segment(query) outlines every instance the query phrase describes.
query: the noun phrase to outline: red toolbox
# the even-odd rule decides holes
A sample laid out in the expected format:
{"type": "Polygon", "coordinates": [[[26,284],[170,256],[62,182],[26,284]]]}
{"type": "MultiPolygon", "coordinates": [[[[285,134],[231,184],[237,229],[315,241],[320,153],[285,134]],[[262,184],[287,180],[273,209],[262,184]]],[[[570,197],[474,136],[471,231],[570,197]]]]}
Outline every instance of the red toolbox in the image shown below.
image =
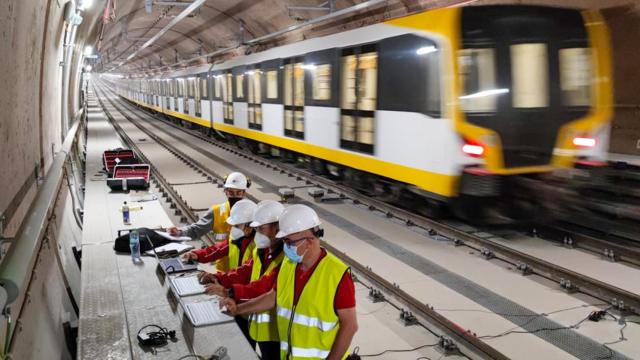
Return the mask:
{"type": "Polygon", "coordinates": [[[132,189],[146,189],[149,187],[150,173],[150,166],[147,164],[133,164],[131,165],[115,165],[113,173],[113,177],[107,179],[107,185],[113,190],[121,190],[126,191],[132,189]]]}
{"type": "Polygon", "coordinates": [[[114,167],[119,164],[138,164],[139,162],[133,151],[129,149],[118,148],[116,149],[107,150],[103,152],[103,166],[109,175],[110,177],[113,173],[114,167]]]}

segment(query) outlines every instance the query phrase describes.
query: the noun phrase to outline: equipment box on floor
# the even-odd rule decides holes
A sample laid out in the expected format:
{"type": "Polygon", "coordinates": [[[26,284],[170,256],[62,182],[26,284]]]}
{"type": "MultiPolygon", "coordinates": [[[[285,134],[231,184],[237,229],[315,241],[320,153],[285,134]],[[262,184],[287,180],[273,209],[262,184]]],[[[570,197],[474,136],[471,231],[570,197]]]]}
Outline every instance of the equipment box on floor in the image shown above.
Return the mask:
{"type": "Polygon", "coordinates": [[[146,189],[149,187],[150,173],[150,166],[147,164],[135,164],[133,165],[116,165],[113,173],[113,177],[107,179],[107,185],[113,190],[121,190],[125,191],[133,189],[146,189]]]}
{"type": "Polygon", "coordinates": [[[103,167],[107,172],[109,176],[112,176],[115,166],[121,164],[123,165],[128,164],[138,164],[139,162],[133,151],[129,149],[117,148],[119,149],[115,149],[107,150],[103,152],[103,167]]]}

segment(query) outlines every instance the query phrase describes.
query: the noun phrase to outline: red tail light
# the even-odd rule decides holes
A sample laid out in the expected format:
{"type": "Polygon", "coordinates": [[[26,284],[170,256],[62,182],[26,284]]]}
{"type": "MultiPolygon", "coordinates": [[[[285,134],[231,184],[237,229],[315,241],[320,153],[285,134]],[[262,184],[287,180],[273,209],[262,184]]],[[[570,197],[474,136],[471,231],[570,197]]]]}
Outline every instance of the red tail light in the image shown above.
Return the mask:
{"type": "Polygon", "coordinates": [[[596,146],[596,139],[592,138],[584,137],[577,137],[573,139],[573,144],[578,147],[587,148],[592,148],[596,146]]]}
{"type": "Polygon", "coordinates": [[[485,152],[485,148],[484,145],[478,142],[471,140],[465,140],[465,143],[462,148],[463,153],[467,155],[472,157],[479,158],[483,156],[485,152]]]}

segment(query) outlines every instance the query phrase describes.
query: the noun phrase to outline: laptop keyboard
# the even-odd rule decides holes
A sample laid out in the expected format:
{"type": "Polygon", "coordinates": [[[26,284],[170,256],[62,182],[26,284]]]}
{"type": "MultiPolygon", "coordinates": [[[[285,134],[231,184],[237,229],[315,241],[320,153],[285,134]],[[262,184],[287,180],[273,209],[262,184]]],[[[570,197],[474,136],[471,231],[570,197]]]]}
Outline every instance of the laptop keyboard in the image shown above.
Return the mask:
{"type": "Polygon", "coordinates": [[[191,295],[200,294],[205,292],[205,287],[198,281],[197,276],[186,276],[184,277],[175,277],[171,280],[173,284],[174,288],[179,296],[186,296],[191,295]]]}
{"type": "Polygon", "coordinates": [[[194,326],[210,325],[230,321],[234,318],[221,312],[218,299],[212,299],[210,300],[185,304],[185,310],[190,320],[194,326]]]}

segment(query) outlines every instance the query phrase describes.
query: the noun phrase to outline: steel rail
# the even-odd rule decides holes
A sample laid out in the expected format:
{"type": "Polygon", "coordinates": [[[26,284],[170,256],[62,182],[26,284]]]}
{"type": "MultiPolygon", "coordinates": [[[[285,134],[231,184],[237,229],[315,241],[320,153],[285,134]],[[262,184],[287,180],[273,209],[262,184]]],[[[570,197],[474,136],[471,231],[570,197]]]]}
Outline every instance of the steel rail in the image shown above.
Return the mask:
{"type": "MultiPolygon", "coordinates": [[[[423,319],[438,330],[440,334],[444,334],[456,343],[459,348],[474,354],[479,358],[488,359],[509,359],[506,356],[462,328],[425,304],[416,299],[395,285],[376,274],[365,266],[323,241],[323,246],[340,258],[351,267],[357,277],[363,277],[397,301],[403,306],[423,319]]],[[[116,110],[120,112],[123,116],[160,145],[181,159],[188,159],[188,162],[194,165],[194,172],[196,167],[212,176],[221,177],[196,160],[189,158],[187,154],[153,134],[150,130],[145,128],[130,116],[126,114],[123,108],[113,104],[112,100],[108,100],[116,110]]],[[[191,208],[177,195],[174,199],[178,203],[182,202],[185,209],[191,208]]],[[[145,121],[140,114],[135,114],[141,121],[145,121]]],[[[252,200],[259,201],[255,197],[248,195],[252,200]]],[[[118,127],[117,131],[122,131],[122,127],[118,127]]],[[[428,330],[433,333],[433,329],[428,330]]]]}
{"type": "MultiPolygon", "coordinates": [[[[610,304],[623,311],[640,315],[640,294],[633,293],[610,284],[525,253],[496,241],[497,236],[482,237],[475,234],[481,232],[470,233],[432,219],[424,217],[374,198],[362,194],[357,191],[336,183],[331,180],[285,164],[280,163],[268,165],[275,170],[283,171],[293,176],[303,178],[310,183],[330,191],[338,193],[368,207],[372,211],[378,210],[391,218],[395,218],[404,222],[410,226],[416,226],[429,231],[434,235],[438,234],[449,239],[457,246],[466,246],[473,249],[488,258],[500,260],[508,263],[526,275],[534,274],[555,282],[568,292],[581,292],[610,304]]],[[[239,150],[232,146],[215,141],[201,134],[196,134],[170,122],[165,122],[171,126],[211,144],[263,164],[269,161],[255,159],[255,155],[243,150],[239,150]]]]}
{"type": "MultiPolygon", "coordinates": [[[[153,178],[160,184],[162,189],[167,192],[169,198],[173,199],[170,203],[175,202],[180,214],[185,216],[190,222],[196,222],[198,219],[197,215],[193,213],[190,207],[183,202],[177,200],[181,199],[180,195],[176,192],[159,170],[153,165],[136,144],[126,133],[114,118],[110,111],[107,108],[101,98],[102,97],[97,96],[98,100],[106,115],[109,121],[116,130],[116,132],[121,141],[136,153],[136,154],[144,163],[149,164],[153,178]]],[[[205,236],[207,244],[213,244],[214,242],[210,235],[206,234],[205,236]]],[[[94,90],[98,93],[98,88],[94,86],[94,90]]]]}

